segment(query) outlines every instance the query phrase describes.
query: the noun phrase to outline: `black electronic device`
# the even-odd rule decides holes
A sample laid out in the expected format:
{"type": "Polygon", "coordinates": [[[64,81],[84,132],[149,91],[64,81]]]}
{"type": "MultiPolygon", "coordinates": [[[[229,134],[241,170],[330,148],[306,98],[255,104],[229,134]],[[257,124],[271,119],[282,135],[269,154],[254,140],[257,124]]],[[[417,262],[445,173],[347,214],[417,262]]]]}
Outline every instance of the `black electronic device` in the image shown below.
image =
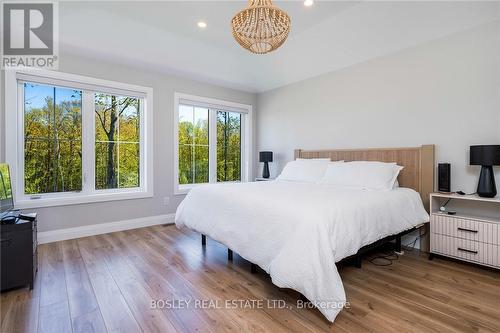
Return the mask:
{"type": "MultiPolygon", "coordinates": [[[[11,215],[7,217],[15,217],[15,222],[7,224],[3,222],[0,226],[1,249],[0,253],[1,259],[0,276],[0,289],[3,291],[27,285],[32,289],[37,269],[37,225],[36,214],[29,214],[31,220],[25,220],[18,218],[16,212],[15,216],[11,215]]],[[[26,216],[25,213],[20,215],[26,216]]]]}
{"type": "Polygon", "coordinates": [[[450,163],[439,163],[438,166],[438,190],[439,192],[450,193],[451,191],[451,167],[450,163]]]}
{"type": "Polygon", "coordinates": [[[5,215],[7,216],[3,216],[0,221],[1,221],[1,224],[15,224],[17,221],[17,216],[9,215],[5,215]]]}
{"type": "Polygon", "coordinates": [[[0,290],[3,291],[27,285],[32,289],[37,269],[37,218],[36,213],[24,214],[14,210],[14,206],[12,186],[8,165],[4,163],[0,163],[0,247],[0,290]]]}
{"type": "Polygon", "coordinates": [[[32,213],[31,214],[27,214],[19,213],[17,216],[18,219],[32,222],[32,221],[36,220],[36,214],[32,213]]]}

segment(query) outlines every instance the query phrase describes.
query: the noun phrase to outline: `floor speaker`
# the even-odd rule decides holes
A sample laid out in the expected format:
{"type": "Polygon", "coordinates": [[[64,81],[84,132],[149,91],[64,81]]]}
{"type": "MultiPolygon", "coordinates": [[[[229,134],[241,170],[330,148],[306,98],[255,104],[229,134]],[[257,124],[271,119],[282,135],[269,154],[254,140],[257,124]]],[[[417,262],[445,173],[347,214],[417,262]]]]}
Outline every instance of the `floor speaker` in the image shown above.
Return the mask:
{"type": "Polygon", "coordinates": [[[441,192],[451,192],[451,167],[450,163],[439,163],[438,166],[438,191],[441,192]]]}

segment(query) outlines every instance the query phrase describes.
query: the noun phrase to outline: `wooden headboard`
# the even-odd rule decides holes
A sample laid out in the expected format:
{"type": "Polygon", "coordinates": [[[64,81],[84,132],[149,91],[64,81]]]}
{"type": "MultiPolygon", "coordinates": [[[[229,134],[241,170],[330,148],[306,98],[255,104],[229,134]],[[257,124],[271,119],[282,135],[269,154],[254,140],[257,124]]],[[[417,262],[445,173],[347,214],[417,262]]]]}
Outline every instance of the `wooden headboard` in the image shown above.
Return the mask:
{"type": "Polygon", "coordinates": [[[399,183],[401,187],[411,188],[420,193],[425,208],[429,211],[429,194],[434,191],[434,145],[424,145],[420,147],[396,148],[355,149],[312,150],[305,150],[297,149],[294,153],[294,158],[329,158],[333,161],[342,160],[347,161],[370,161],[395,162],[399,165],[404,167],[398,178],[399,183]]]}

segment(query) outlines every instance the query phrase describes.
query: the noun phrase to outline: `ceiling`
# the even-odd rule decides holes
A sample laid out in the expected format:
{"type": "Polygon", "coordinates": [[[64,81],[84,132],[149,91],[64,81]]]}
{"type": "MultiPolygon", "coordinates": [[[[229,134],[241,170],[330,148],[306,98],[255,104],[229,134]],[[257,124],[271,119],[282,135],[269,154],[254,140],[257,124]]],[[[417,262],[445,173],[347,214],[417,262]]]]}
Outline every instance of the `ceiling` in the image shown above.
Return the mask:
{"type": "Polygon", "coordinates": [[[233,39],[230,28],[230,21],[234,14],[246,6],[246,1],[102,1],[98,2],[76,1],[60,2],[59,26],[61,47],[67,52],[160,72],[168,73],[246,91],[261,92],[336,70],[411,47],[492,21],[500,19],[500,2],[432,2],[320,1],[316,0],[312,7],[304,7],[301,1],[274,1],[275,5],[285,10],[291,16],[292,28],[289,38],[280,49],[265,55],[255,55],[240,47],[233,39]],[[196,26],[201,19],[209,26],[202,30],[196,26]]]}

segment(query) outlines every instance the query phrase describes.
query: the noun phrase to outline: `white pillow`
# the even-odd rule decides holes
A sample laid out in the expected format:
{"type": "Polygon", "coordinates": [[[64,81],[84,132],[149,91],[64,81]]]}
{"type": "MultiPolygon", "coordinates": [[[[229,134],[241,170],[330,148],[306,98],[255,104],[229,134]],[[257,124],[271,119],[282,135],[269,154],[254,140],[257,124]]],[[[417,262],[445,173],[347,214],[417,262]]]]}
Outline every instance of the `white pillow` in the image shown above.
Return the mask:
{"type": "Polygon", "coordinates": [[[354,162],[336,163],[330,163],[323,178],[319,183],[323,184],[360,189],[387,191],[393,189],[396,180],[403,167],[399,166],[394,163],[387,163],[371,161],[352,161],[354,162]]]}
{"type": "Polygon", "coordinates": [[[320,160],[303,159],[299,160],[288,162],[281,173],[277,178],[277,180],[284,181],[291,181],[309,183],[318,183],[322,179],[325,174],[325,172],[331,162],[328,160],[320,160]]]}

